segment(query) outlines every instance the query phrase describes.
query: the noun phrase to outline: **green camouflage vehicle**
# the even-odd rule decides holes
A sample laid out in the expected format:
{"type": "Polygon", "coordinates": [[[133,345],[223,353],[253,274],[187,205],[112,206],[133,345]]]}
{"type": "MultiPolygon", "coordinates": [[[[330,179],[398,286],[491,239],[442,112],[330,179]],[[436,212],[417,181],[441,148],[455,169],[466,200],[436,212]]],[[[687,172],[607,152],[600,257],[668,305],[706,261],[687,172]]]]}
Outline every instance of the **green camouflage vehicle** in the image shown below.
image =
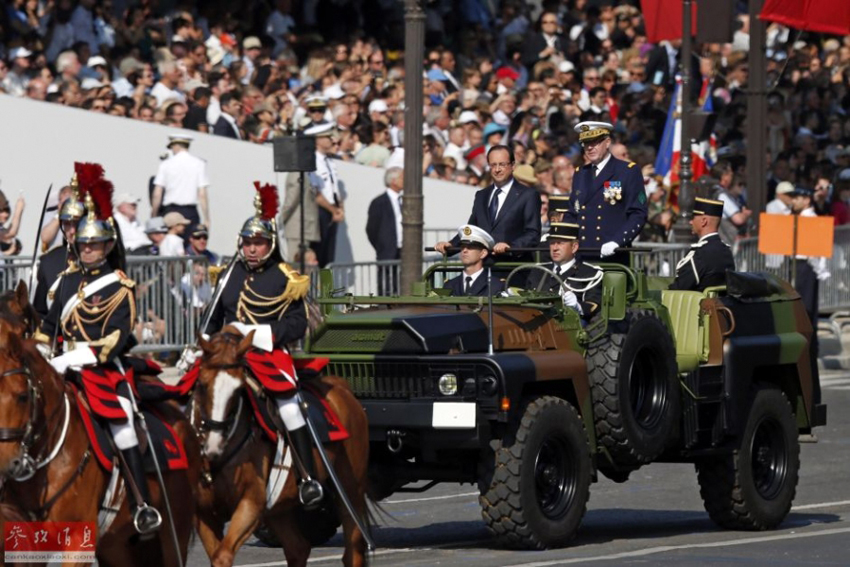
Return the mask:
{"type": "MultiPolygon", "coordinates": [[[[461,265],[444,263],[430,269],[411,297],[333,296],[329,274],[323,274],[319,305],[325,316],[307,344],[307,355],[330,358],[328,372],[345,378],[365,408],[370,423],[372,497],[384,498],[397,491],[423,491],[440,482],[477,483],[484,522],[502,545],[518,548],[561,547],[575,535],[586,509],[590,487],[599,472],[621,483],[636,469],[651,462],[693,462],[707,512],[718,525],[732,529],[762,530],[777,527],[787,515],[794,499],[799,469],[799,436],[826,422],[826,408],[813,402],[809,347],[813,330],[798,295],[787,283],[765,274],[729,273],[727,285],[700,292],[666,290],[669,280],[650,277],[621,265],[604,263],[603,298],[599,313],[587,325],[554,294],[527,289],[508,297],[487,298],[446,296],[438,284],[461,271],[461,265]]],[[[547,270],[540,266],[497,266],[493,269],[512,270],[506,285],[520,287],[532,270],[547,270]]]]}

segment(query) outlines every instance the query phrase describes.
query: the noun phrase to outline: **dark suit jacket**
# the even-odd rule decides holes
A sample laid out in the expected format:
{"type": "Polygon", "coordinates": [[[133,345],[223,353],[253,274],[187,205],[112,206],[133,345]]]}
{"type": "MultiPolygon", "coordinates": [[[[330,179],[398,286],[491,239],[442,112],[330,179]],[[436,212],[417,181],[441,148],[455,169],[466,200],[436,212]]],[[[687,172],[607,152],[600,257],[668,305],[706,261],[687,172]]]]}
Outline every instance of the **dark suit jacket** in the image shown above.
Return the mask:
{"type": "MultiPolygon", "coordinates": [[[[523,48],[521,56],[521,62],[530,70],[539,60],[539,54],[546,48],[547,44],[545,39],[542,33],[534,33],[532,36],[527,38],[523,43],[523,48]]],[[[555,48],[562,53],[567,54],[568,40],[562,36],[557,36],[555,43],[555,48]]]]}
{"type": "MultiPolygon", "coordinates": [[[[487,296],[488,293],[487,272],[485,267],[484,272],[476,278],[472,285],[469,296],[487,296]]],[[[463,273],[461,275],[445,282],[444,289],[451,289],[451,296],[464,296],[465,276],[463,273]]],[[[495,297],[504,290],[504,284],[494,273],[492,276],[492,292],[495,297]]]]}
{"type": "MultiPolygon", "coordinates": [[[[492,236],[496,243],[504,242],[515,248],[538,247],[540,242],[541,229],[540,214],[541,202],[539,192],[514,180],[510,190],[494,223],[491,223],[489,212],[489,202],[494,190],[494,186],[487,187],[476,192],[472,212],[469,218],[468,224],[474,225],[486,231],[492,236]]],[[[459,246],[460,238],[457,234],[451,241],[453,246],[459,246]]]]}
{"type": "MultiPolygon", "coordinates": [[[[600,307],[602,296],[602,287],[601,280],[585,290],[598,276],[601,270],[597,267],[583,262],[577,258],[575,263],[561,277],[567,285],[576,290],[584,290],[575,292],[582,309],[582,317],[588,321],[600,307]]],[[[555,278],[540,270],[534,270],[530,273],[526,288],[532,290],[536,290],[544,276],[546,280],[541,290],[560,294],[560,284],[555,278]]],[[[550,262],[542,265],[554,271],[554,263],[550,262]]]]}
{"type": "Polygon", "coordinates": [[[400,250],[397,245],[396,220],[390,197],[385,192],[372,200],[368,210],[366,232],[369,240],[376,252],[376,260],[387,260],[398,259],[400,250]]]}
{"type": "MultiPolygon", "coordinates": [[[[671,71],[667,52],[664,46],[658,45],[649,52],[647,64],[645,70],[645,78],[648,83],[653,84],[658,84],[665,87],[669,90],[673,89],[675,85],[675,77],[678,72],[678,65],[681,61],[681,49],[676,56],[676,63],[677,67],[671,71]],[[656,74],[660,73],[660,82],[656,83],[656,74]]],[[[702,81],[699,69],[699,60],[696,55],[692,59],[691,79],[693,87],[691,89],[691,99],[694,100],[698,99],[702,81]]]]}
{"type": "Polygon", "coordinates": [[[237,139],[239,139],[239,136],[232,125],[222,116],[220,116],[213,129],[213,134],[215,135],[227,137],[237,139]]]}
{"type": "Polygon", "coordinates": [[[621,246],[627,246],[640,234],[647,217],[647,200],[641,170],[634,162],[627,162],[611,157],[599,174],[595,178],[590,164],[577,169],[573,179],[572,189],[563,221],[580,225],[580,235],[579,240],[581,248],[598,248],[608,242],[616,242],[621,246]],[[621,196],[613,205],[603,197],[608,183],[609,189],[619,188],[621,196]]]}
{"type": "Polygon", "coordinates": [[[668,288],[672,290],[686,290],[703,291],[708,287],[726,284],[726,270],[735,270],[734,258],[730,249],[721,239],[718,234],[714,234],[701,241],[691,245],[691,251],[677,266],[676,277],[673,283],[668,288]]]}

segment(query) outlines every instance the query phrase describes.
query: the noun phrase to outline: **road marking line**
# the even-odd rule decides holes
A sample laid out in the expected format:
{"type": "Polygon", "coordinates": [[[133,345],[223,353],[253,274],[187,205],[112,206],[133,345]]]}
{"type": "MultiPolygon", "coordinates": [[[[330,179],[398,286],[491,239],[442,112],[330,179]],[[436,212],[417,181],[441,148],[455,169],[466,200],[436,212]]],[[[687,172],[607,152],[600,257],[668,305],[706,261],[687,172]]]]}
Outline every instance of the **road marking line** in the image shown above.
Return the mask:
{"type": "MultiPolygon", "coordinates": [[[[370,554],[373,556],[380,556],[398,553],[403,554],[415,552],[425,552],[456,547],[462,548],[481,543],[482,540],[470,540],[468,541],[455,542],[451,543],[426,547],[388,549],[379,550],[370,554]]],[[[238,565],[233,567],[284,567],[287,565],[286,561],[275,561],[273,562],[257,563],[238,565]]],[[[308,563],[315,563],[333,561],[337,562],[341,560],[343,554],[334,554],[334,555],[312,558],[308,559],[308,563]]]]}
{"type": "Polygon", "coordinates": [[[475,492],[461,493],[452,495],[448,495],[431,497],[397,500],[391,500],[383,502],[382,504],[391,504],[414,503],[428,501],[448,499],[471,496],[478,496],[479,492],[475,492]]]}
{"type": "Polygon", "coordinates": [[[662,546],[613,554],[598,556],[581,557],[529,563],[517,564],[509,567],[546,567],[596,561],[616,560],[639,557],[674,551],[698,548],[715,548],[768,542],[786,539],[796,539],[850,533],[850,528],[838,528],[814,532],[792,533],[780,535],[741,539],[742,540],[702,543],[697,543],[669,546],[662,546]]]}
{"type": "Polygon", "coordinates": [[[845,500],[843,501],[838,501],[821,503],[805,505],[796,506],[792,507],[791,511],[798,511],[800,510],[833,507],[846,505],[850,505],[850,500],[845,500]]]}

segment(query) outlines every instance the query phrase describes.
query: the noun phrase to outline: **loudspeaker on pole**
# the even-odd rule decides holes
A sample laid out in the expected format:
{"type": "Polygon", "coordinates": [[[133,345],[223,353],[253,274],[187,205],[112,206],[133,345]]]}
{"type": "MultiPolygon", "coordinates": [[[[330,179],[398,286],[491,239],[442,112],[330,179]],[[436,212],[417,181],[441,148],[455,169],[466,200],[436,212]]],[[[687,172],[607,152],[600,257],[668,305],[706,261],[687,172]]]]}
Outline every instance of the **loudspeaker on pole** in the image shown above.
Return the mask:
{"type": "Polygon", "coordinates": [[[273,138],[274,172],[310,172],[316,170],[316,147],[315,138],[311,136],[298,135],[273,138]]]}

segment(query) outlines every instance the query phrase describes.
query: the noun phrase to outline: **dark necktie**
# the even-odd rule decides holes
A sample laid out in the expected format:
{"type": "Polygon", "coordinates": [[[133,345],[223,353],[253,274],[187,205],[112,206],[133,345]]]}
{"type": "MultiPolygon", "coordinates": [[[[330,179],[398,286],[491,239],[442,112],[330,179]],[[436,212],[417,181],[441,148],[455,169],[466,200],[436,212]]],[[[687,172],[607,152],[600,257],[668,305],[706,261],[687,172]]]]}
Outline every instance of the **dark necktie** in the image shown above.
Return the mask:
{"type": "Polygon", "coordinates": [[[599,165],[594,165],[593,168],[593,172],[594,178],[598,176],[599,172],[599,165]]]}
{"type": "Polygon", "coordinates": [[[560,276],[561,274],[561,266],[556,264],[554,267],[554,271],[556,275],[560,276]]]}
{"type": "Polygon", "coordinates": [[[501,188],[495,187],[491,200],[489,208],[489,213],[491,225],[495,223],[496,218],[498,211],[498,199],[501,192],[501,188]]]}
{"type": "Polygon", "coordinates": [[[466,276],[465,281],[464,295],[469,295],[470,293],[471,288],[472,278],[471,276],[466,276]]]}

